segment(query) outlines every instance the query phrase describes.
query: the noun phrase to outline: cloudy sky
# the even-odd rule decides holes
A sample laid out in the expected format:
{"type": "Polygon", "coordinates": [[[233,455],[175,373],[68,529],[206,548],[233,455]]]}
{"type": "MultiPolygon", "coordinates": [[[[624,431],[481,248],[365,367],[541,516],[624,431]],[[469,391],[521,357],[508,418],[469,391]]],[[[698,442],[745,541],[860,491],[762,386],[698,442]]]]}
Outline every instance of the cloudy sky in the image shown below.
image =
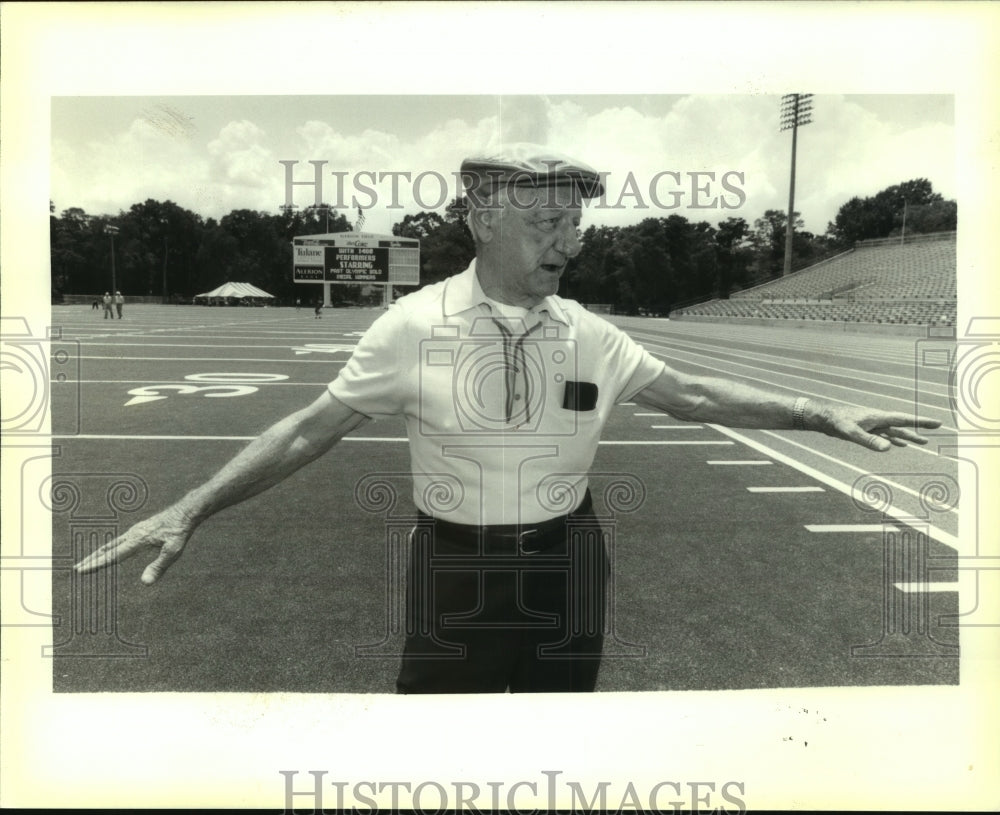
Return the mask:
{"type": "MultiPolygon", "coordinates": [[[[148,198],[172,201],[203,216],[218,218],[237,207],[274,212],[286,201],[286,169],[279,161],[296,161],[294,181],[312,181],[314,161],[323,161],[323,199],[353,218],[358,204],[366,209],[366,230],[384,232],[407,213],[434,207],[457,189],[454,174],[464,156],[516,140],[547,144],[609,173],[605,201],[585,214],[585,223],[625,224],[675,213],[714,223],[734,215],[752,222],[766,210],[787,208],[791,133],[779,131],[780,95],[745,95],[265,96],[56,96],[52,97],[51,196],[58,212],[77,206],[92,214],[114,214],[148,198]],[[390,176],[358,176],[363,173],[398,173],[396,194],[390,176]]],[[[796,206],[809,230],[822,234],[842,204],[855,195],[871,195],[892,184],[923,176],[948,199],[956,197],[954,99],[951,95],[816,95],[813,100],[813,122],[799,131],[796,206]]],[[[314,203],[314,189],[297,185],[292,191],[295,205],[314,203]]]]}

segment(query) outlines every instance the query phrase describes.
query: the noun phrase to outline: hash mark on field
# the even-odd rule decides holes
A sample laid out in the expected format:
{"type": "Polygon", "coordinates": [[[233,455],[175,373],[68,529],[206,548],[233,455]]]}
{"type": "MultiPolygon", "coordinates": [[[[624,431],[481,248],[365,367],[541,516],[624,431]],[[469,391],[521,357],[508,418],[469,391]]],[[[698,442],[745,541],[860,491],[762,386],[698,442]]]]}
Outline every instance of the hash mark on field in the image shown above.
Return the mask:
{"type": "Polygon", "coordinates": [[[699,440],[695,441],[677,440],[627,440],[605,441],[599,441],[599,445],[674,445],[678,446],[691,445],[734,445],[734,442],[723,440],[699,440]]]}
{"type": "Polygon", "coordinates": [[[959,592],[959,584],[956,582],[917,582],[915,583],[893,583],[895,588],[905,593],[922,593],[959,592]]]}
{"type": "Polygon", "coordinates": [[[748,466],[752,465],[756,466],[765,465],[772,465],[774,462],[767,460],[709,460],[705,463],[709,465],[732,466],[748,466]]]}
{"type": "Polygon", "coordinates": [[[920,530],[903,522],[895,523],[887,521],[881,524],[824,524],[803,525],[807,531],[815,533],[851,533],[874,534],[880,535],[887,531],[898,532],[906,529],[910,529],[916,532],[924,532],[930,540],[952,549],[957,549],[957,544],[950,536],[931,526],[925,530],[921,524],[920,530]]]}
{"type": "Polygon", "coordinates": [[[854,524],[804,525],[807,531],[818,533],[872,533],[881,532],[887,529],[892,529],[897,530],[903,528],[901,524],[888,523],[884,524],[854,524]]]}
{"type": "Polygon", "coordinates": [[[747,487],[748,491],[754,493],[793,493],[816,492],[824,492],[824,488],[817,486],[783,487],[777,486],[775,487],[747,487]]]}

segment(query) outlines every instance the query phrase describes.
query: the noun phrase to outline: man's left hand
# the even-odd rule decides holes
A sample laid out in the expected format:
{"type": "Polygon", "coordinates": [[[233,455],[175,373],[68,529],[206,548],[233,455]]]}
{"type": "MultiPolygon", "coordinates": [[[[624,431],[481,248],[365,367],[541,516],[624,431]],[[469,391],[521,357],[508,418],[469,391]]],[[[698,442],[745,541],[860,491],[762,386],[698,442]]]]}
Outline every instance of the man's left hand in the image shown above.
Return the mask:
{"type": "Polygon", "coordinates": [[[806,421],[806,428],[820,430],[828,435],[851,441],[875,452],[888,452],[893,446],[904,447],[909,443],[924,445],[929,440],[917,432],[916,428],[933,429],[942,426],[940,421],[899,413],[892,413],[871,409],[827,404],[818,411],[815,421],[806,421]]]}

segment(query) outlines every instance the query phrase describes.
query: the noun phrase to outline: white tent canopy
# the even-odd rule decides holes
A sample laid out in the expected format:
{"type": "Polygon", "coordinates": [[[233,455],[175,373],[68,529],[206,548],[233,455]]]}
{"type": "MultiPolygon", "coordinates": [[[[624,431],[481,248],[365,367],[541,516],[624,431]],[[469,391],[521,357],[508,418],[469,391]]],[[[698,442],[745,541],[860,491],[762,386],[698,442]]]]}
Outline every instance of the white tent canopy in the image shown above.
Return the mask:
{"type": "Polygon", "coordinates": [[[223,298],[227,297],[236,298],[274,298],[272,295],[253,285],[248,283],[238,282],[226,282],[217,288],[209,292],[196,295],[197,298],[223,298]]]}

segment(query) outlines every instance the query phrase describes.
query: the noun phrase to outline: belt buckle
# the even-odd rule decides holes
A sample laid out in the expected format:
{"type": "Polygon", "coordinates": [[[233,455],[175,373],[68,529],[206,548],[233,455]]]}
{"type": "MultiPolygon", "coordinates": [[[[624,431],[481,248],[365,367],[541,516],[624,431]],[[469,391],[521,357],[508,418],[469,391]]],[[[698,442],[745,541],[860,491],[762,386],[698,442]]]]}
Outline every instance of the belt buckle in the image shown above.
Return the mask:
{"type": "Polygon", "coordinates": [[[525,555],[536,554],[541,552],[541,549],[526,549],[524,546],[524,537],[538,534],[538,529],[530,529],[522,532],[518,533],[517,538],[518,550],[520,554],[525,555]]]}

